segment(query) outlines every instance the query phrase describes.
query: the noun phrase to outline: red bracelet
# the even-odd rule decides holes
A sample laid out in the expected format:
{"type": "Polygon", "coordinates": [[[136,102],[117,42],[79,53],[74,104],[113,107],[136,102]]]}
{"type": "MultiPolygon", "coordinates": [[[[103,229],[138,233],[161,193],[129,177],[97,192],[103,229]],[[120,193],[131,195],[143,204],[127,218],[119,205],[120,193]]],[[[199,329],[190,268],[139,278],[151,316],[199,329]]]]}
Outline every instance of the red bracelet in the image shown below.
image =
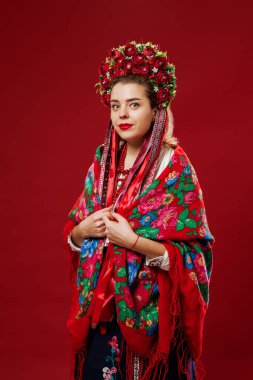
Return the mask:
{"type": "Polygon", "coordinates": [[[140,236],[138,234],[138,236],[135,242],[131,248],[130,247],[131,251],[135,246],[136,245],[138,240],[140,236]]]}

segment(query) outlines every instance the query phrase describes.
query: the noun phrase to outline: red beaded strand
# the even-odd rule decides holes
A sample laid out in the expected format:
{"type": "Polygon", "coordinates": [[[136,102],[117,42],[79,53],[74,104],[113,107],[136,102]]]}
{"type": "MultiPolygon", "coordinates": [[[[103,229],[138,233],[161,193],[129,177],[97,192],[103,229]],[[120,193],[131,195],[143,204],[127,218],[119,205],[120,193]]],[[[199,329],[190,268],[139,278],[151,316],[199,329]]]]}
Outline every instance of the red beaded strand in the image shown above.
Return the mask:
{"type": "Polygon", "coordinates": [[[125,160],[127,151],[127,143],[124,143],[124,144],[119,153],[120,154],[119,161],[117,166],[115,182],[114,193],[113,200],[113,204],[115,203],[120,193],[127,176],[131,169],[132,168],[126,169],[124,169],[125,160]]]}

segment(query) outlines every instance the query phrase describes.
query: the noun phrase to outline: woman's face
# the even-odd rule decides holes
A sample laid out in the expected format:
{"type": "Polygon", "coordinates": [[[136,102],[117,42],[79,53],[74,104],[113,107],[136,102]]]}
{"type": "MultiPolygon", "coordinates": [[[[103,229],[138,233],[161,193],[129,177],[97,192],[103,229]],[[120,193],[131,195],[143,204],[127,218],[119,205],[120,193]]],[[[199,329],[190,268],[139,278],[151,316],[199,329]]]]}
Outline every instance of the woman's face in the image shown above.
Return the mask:
{"type": "Polygon", "coordinates": [[[156,110],[151,108],[150,102],[146,94],[146,90],[144,85],[136,83],[121,83],[119,82],[112,88],[110,105],[111,111],[111,118],[112,124],[118,134],[122,139],[135,145],[141,145],[149,128],[156,110]],[[125,124],[129,124],[132,126],[128,129],[121,129],[125,124]]]}

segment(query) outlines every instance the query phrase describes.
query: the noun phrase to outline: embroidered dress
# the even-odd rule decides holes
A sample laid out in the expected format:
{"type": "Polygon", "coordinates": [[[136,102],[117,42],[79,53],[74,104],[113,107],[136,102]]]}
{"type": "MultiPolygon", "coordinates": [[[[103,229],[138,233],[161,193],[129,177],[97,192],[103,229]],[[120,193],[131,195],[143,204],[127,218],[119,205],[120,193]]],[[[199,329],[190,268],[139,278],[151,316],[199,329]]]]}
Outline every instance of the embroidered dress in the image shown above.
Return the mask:
{"type": "MultiPolygon", "coordinates": [[[[101,333],[100,327],[90,331],[88,343],[88,349],[83,371],[83,380],[99,380],[103,379],[118,380],[126,380],[126,346],[119,327],[114,316],[113,321],[107,324],[106,329],[106,333],[101,333]]],[[[186,380],[187,376],[183,374],[179,377],[176,351],[175,349],[171,351],[169,358],[169,372],[166,376],[166,380],[186,380]]],[[[137,354],[133,363],[133,375],[132,380],[139,380],[140,362],[137,354]]],[[[193,359],[189,358],[191,375],[190,380],[195,380],[195,364],[193,359]]],[[[157,380],[160,380],[161,376],[157,375],[157,380]]]]}
{"type": "MultiPolygon", "coordinates": [[[[165,113],[160,112],[153,129],[144,141],[133,167],[125,179],[116,203],[116,212],[125,217],[136,234],[148,239],[153,239],[164,245],[169,257],[169,270],[147,266],[144,256],[134,251],[110,243],[106,245],[106,239],[86,238],[78,254],[70,250],[72,271],[73,296],[70,314],[67,324],[71,337],[71,348],[75,362],[75,374],[72,379],[83,379],[82,368],[86,374],[92,343],[101,338],[114,343],[114,349],[122,351],[121,344],[123,339],[124,360],[126,373],[122,378],[129,380],[173,379],[178,373],[184,373],[188,380],[203,380],[203,372],[201,368],[202,334],[204,319],[209,299],[209,283],[212,267],[212,247],[214,240],[208,227],[202,193],[195,171],[182,147],[178,145],[174,150],[174,154],[163,170],[155,178],[155,171],[159,158],[156,153],[162,151],[158,143],[163,137],[156,138],[156,133],[164,133],[165,113]],[[103,317],[107,324],[112,310],[111,305],[112,299],[116,311],[117,321],[112,322],[105,334],[113,334],[103,338],[103,317]],[[107,300],[110,307],[106,309],[105,304],[107,300]],[[172,369],[176,362],[176,371],[172,369]],[[174,354],[177,360],[171,359],[174,354]]],[[[84,190],[69,213],[70,220],[64,228],[65,242],[74,226],[92,213],[112,204],[116,176],[115,165],[118,143],[115,131],[110,124],[106,138],[106,143],[98,148],[86,178],[84,190]]],[[[99,372],[102,378],[116,378],[124,369],[124,365],[115,366],[116,359],[114,355],[110,362],[101,362],[99,372]]],[[[107,343],[102,346],[110,349],[105,355],[110,357],[111,345],[107,343]]],[[[98,342],[95,346],[100,349],[98,342]]]]}

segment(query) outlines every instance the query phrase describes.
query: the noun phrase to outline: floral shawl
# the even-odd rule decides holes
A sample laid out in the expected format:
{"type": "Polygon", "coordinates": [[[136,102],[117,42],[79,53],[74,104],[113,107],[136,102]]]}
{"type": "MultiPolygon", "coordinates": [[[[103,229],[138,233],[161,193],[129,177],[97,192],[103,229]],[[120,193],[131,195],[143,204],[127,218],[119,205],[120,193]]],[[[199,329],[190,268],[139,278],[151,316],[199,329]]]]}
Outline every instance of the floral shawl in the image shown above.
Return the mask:
{"type": "MultiPolygon", "coordinates": [[[[92,238],[84,240],[80,254],[74,253],[69,249],[72,266],[73,296],[71,310],[67,324],[71,337],[72,349],[75,354],[85,353],[88,333],[91,323],[97,324],[106,289],[112,275],[115,281],[114,285],[117,319],[127,345],[127,353],[129,369],[129,380],[131,376],[131,361],[135,353],[149,360],[148,369],[141,379],[151,379],[151,373],[155,376],[160,362],[168,370],[168,354],[176,339],[187,343],[187,349],[197,366],[196,375],[198,380],[203,378],[200,359],[202,347],[202,336],[204,319],[209,300],[209,285],[212,268],[212,248],[214,239],[209,230],[201,188],[194,169],[182,147],[178,145],[168,165],[158,177],[132,202],[131,206],[125,209],[119,207],[116,211],[126,218],[135,232],[142,237],[155,240],[163,244],[169,253],[170,269],[166,271],[156,267],[145,266],[144,255],[110,243],[104,256],[104,247],[105,239],[92,238]]],[[[69,213],[69,220],[64,229],[65,240],[74,225],[101,208],[98,185],[103,145],[97,148],[93,163],[89,169],[85,181],[84,189],[69,213]]],[[[179,366],[187,373],[182,352],[179,356],[179,366]]]]}

